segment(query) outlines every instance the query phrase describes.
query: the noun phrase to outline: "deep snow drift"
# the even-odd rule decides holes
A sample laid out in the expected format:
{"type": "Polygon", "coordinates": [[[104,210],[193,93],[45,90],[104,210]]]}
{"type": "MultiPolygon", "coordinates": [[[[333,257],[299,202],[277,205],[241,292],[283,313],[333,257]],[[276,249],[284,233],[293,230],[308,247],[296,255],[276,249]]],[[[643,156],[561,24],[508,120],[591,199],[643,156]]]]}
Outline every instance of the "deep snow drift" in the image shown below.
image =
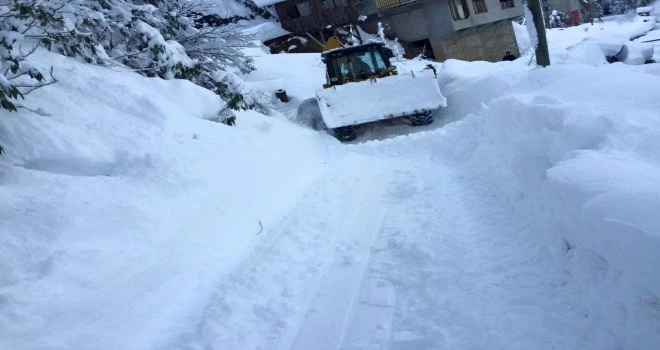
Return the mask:
{"type": "MultiPolygon", "coordinates": [[[[0,111],[0,138],[7,153],[0,160],[0,348],[15,349],[359,349],[651,349],[660,343],[660,172],[659,65],[594,64],[604,53],[589,49],[576,56],[556,45],[550,68],[528,67],[528,57],[500,63],[448,61],[438,65],[438,83],[449,104],[436,115],[436,123],[420,129],[394,124],[371,128],[354,144],[341,144],[328,135],[290,122],[302,102],[312,97],[325,78],[318,55],[268,55],[253,49],[258,69],[245,84],[270,92],[283,87],[293,97],[290,104],[275,102],[271,116],[241,111],[234,128],[211,121],[222,104],[215,95],[186,82],[149,79],[130,73],[85,65],[43,51],[32,57],[34,65],[53,64],[62,82],[32,94],[26,104],[41,115],[0,111]]],[[[421,71],[427,61],[398,62],[399,71],[421,71]]],[[[613,27],[602,25],[624,37],[635,24],[622,21],[613,27]]]]}
{"type": "Polygon", "coordinates": [[[54,65],[61,80],[54,89],[42,89],[31,95],[27,105],[48,114],[41,117],[22,110],[18,113],[2,112],[1,133],[6,154],[0,162],[0,253],[0,291],[0,349],[121,348],[146,348],[158,345],[184,324],[189,312],[198,308],[221,272],[233,269],[257,240],[261,224],[267,227],[277,222],[300,191],[321,172],[326,152],[324,143],[315,133],[254,113],[241,114],[241,122],[233,128],[204,119],[214,118],[221,105],[217,96],[186,81],[166,81],[144,78],[132,73],[84,65],[56,55],[41,52],[32,57],[35,62],[54,65]],[[294,137],[297,143],[279,142],[294,137]]]}

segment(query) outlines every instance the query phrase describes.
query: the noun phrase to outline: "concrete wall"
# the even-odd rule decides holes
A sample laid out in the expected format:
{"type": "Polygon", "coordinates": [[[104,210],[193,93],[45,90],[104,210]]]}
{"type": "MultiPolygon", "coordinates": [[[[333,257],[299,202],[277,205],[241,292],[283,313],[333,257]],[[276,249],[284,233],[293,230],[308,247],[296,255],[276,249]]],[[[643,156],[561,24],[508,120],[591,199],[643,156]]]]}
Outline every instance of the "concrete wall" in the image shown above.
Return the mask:
{"type": "MultiPolygon", "coordinates": [[[[519,53],[511,22],[513,18],[523,15],[522,0],[516,0],[513,8],[502,9],[499,0],[486,0],[487,12],[480,14],[474,14],[474,7],[471,0],[467,0],[470,15],[466,20],[454,21],[451,15],[447,0],[422,0],[408,5],[379,11],[380,16],[377,20],[382,22],[386,29],[386,34],[398,37],[401,40],[411,42],[429,38],[436,59],[442,61],[450,58],[466,60],[480,60],[497,61],[501,60],[507,50],[518,57],[519,53]]],[[[364,10],[359,10],[363,15],[374,9],[362,4],[364,10]]],[[[375,6],[375,0],[366,0],[370,2],[375,6]]]]}
{"type": "Polygon", "coordinates": [[[423,9],[416,9],[411,11],[397,14],[389,18],[388,24],[393,35],[404,41],[415,41],[425,39],[429,37],[429,31],[427,27],[427,23],[423,9]]]}
{"type": "Polygon", "coordinates": [[[510,20],[503,20],[498,22],[467,29],[458,32],[452,35],[444,37],[439,40],[432,40],[431,43],[437,60],[442,61],[450,58],[471,61],[477,60],[496,61],[500,61],[504,55],[506,51],[511,51],[514,55],[519,56],[519,52],[515,38],[512,25],[510,20]]]}
{"type": "Polygon", "coordinates": [[[434,0],[432,1],[427,1],[424,5],[423,10],[425,14],[425,19],[428,24],[429,38],[431,42],[438,41],[443,37],[454,34],[453,21],[446,1],[438,1],[434,0]]]}

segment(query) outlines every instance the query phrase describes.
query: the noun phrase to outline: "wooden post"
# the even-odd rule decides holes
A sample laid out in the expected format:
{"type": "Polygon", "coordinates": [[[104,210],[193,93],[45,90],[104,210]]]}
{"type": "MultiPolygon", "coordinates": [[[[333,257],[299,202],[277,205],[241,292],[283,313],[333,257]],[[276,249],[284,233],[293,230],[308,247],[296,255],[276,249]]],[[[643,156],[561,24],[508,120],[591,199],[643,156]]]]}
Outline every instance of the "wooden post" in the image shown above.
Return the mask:
{"type": "Polygon", "coordinates": [[[545,29],[543,14],[541,6],[540,0],[527,0],[527,5],[533,16],[534,20],[534,25],[536,29],[538,41],[538,45],[536,49],[536,60],[538,65],[545,67],[550,65],[549,53],[545,29]]]}

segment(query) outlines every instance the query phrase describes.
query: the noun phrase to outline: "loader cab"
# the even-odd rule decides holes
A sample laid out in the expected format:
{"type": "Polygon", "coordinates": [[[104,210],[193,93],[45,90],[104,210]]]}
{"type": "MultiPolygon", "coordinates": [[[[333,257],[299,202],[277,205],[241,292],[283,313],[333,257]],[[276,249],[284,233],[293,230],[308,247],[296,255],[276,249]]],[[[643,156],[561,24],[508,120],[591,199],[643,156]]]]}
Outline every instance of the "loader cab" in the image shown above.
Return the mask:
{"type": "Polygon", "coordinates": [[[357,82],[369,79],[376,79],[392,75],[396,75],[396,68],[392,66],[389,60],[390,55],[387,54],[387,50],[382,43],[370,43],[361,45],[344,48],[330,50],[322,53],[322,60],[326,65],[326,73],[327,81],[324,85],[325,88],[352,82],[357,82]]]}

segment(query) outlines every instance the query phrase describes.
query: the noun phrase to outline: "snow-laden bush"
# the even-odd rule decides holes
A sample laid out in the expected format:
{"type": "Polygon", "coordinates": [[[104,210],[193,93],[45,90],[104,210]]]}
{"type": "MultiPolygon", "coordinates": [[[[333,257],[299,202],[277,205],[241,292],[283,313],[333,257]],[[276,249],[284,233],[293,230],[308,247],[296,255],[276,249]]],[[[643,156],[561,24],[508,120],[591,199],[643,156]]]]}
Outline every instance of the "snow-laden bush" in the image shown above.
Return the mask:
{"type": "Polygon", "coordinates": [[[566,13],[556,10],[558,9],[553,9],[550,15],[549,16],[549,22],[550,28],[562,28],[566,27],[565,21],[569,19],[568,15],[566,15],[566,13]]]}
{"type": "Polygon", "coordinates": [[[195,22],[193,9],[199,4],[195,1],[169,0],[0,0],[0,75],[0,102],[3,109],[16,110],[15,102],[34,88],[55,82],[53,77],[28,67],[24,61],[40,44],[50,50],[69,56],[80,58],[89,63],[109,65],[116,64],[124,65],[145,76],[186,79],[216,92],[234,109],[245,109],[263,107],[264,100],[254,96],[242,96],[241,79],[228,79],[221,73],[227,71],[238,76],[254,70],[253,62],[240,49],[252,46],[252,38],[229,26],[214,27],[195,22]],[[224,76],[220,81],[215,79],[219,76],[224,76]]]}
{"type": "Polygon", "coordinates": [[[88,53],[93,49],[92,41],[83,33],[75,30],[62,14],[67,4],[56,0],[51,1],[35,0],[0,0],[0,109],[15,111],[19,106],[18,101],[35,89],[57,82],[52,73],[47,74],[34,68],[25,62],[26,58],[36,50],[41,42],[50,48],[63,53],[73,53],[89,59],[88,53]]]}

